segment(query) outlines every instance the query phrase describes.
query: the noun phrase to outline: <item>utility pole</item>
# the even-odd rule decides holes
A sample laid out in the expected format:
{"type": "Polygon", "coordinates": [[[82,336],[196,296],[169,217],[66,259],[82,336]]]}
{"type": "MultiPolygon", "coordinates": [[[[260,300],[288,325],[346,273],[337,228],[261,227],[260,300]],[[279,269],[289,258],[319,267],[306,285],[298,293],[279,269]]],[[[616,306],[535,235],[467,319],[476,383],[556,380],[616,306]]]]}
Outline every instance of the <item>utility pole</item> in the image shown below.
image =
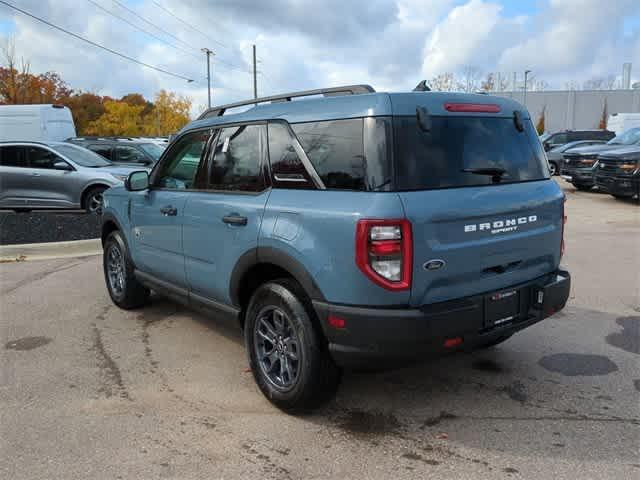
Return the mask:
{"type": "Polygon", "coordinates": [[[206,54],[207,68],[207,76],[208,98],[208,108],[211,108],[211,84],[210,61],[210,56],[215,54],[213,51],[207,48],[202,48],[201,50],[206,54]]]}
{"type": "Polygon", "coordinates": [[[523,103],[525,107],[525,110],[527,107],[526,101],[527,87],[527,82],[528,74],[531,73],[531,70],[526,70],[524,73],[524,88],[523,103]]]}
{"type": "Polygon", "coordinates": [[[256,50],[256,46],[257,45],[253,44],[253,81],[254,99],[258,99],[257,90],[257,69],[256,50]]]}

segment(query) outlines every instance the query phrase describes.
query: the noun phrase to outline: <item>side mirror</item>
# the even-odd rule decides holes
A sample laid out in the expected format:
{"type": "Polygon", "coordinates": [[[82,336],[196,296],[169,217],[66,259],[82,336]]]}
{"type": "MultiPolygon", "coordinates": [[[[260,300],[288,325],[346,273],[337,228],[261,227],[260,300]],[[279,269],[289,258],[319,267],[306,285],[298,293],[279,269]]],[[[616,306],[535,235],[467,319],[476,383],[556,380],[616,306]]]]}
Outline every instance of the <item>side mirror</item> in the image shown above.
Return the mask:
{"type": "Polygon", "coordinates": [[[140,191],[148,189],[149,185],[149,176],[147,171],[134,171],[125,179],[124,184],[126,190],[131,191],[140,191]]]}
{"type": "Polygon", "coordinates": [[[63,161],[56,161],[53,165],[53,169],[58,170],[67,171],[71,171],[72,167],[67,163],[63,161]]]}
{"type": "Polygon", "coordinates": [[[543,147],[545,151],[549,151],[551,148],[551,144],[548,142],[544,142],[543,145],[543,147]]]}

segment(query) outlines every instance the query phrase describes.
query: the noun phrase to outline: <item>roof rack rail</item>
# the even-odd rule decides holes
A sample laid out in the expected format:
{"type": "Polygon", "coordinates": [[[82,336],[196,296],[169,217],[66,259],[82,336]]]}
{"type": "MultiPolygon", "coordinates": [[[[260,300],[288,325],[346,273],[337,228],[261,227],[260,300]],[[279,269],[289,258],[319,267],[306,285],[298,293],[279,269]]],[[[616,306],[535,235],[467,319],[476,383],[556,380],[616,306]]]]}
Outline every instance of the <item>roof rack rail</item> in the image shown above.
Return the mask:
{"type": "Polygon", "coordinates": [[[274,103],[291,101],[294,98],[318,95],[324,95],[325,97],[347,95],[353,95],[371,93],[375,93],[375,90],[369,85],[362,84],[309,90],[292,92],[276,95],[257,98],[213,107],[206,110],[198,117],[198,120],[211,117],[223,116],[226,110],[233,108],[249,105],[269,102],[274,103]]]}

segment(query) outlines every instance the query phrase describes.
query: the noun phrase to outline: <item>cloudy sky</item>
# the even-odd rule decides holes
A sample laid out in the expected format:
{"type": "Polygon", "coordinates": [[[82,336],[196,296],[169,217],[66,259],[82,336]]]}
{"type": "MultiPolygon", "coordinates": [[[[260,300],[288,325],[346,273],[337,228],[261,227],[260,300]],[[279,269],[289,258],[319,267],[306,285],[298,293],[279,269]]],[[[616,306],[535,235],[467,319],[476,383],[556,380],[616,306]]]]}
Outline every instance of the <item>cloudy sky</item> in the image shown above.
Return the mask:
{"type": "Polygon", "coordinates": [[[620,75],[623,62],[633,62],[633,80],[640,80],[640,8],[635,0],[371,0],[48,0],[5,0],[11,4],[98,43],[149,64],[195,80],[191,83],[137,65],[58,31],[0,3],[0,43],[12,37],[18,55],[30,61],[33,72],[56,70],[73,88],[115,96],[137,91],[151,98],[161,87],[191,96],[195,111],[206,103],[206,66],[202,46],[216,51],[213,67],[214,104],[246,98],[252,95],[251,44],[258,45],[259,95],[340,84],[369,83],[379,90],[409,90],[421,80],[445,72],[461,72],[468,65],[510,76],[530,68],[537,79],[546,81],[551,87],[563,88],[568,81],[580,82],[596,76],[620,75]]]}

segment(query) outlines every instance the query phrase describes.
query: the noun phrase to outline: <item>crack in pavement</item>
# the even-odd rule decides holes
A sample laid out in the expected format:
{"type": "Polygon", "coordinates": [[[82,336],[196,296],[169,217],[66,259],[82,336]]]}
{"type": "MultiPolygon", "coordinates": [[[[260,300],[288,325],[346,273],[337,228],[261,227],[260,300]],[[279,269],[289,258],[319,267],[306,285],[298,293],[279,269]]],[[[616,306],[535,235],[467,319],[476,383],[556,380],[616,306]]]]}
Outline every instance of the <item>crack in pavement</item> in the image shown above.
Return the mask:
{"type": "Polygon", "coordinates": [[[123,381],[121,372],[117,363],[109,354],[106,350],[102,339],[102,335],[100,330],[95,323],[92,325],[94,337],[93,348],[98,361],[98,366],[105,378],[103,385],[100,391],[108,397],[117,394],[122,398],[128,400],[132,400],[123,381]]]}

